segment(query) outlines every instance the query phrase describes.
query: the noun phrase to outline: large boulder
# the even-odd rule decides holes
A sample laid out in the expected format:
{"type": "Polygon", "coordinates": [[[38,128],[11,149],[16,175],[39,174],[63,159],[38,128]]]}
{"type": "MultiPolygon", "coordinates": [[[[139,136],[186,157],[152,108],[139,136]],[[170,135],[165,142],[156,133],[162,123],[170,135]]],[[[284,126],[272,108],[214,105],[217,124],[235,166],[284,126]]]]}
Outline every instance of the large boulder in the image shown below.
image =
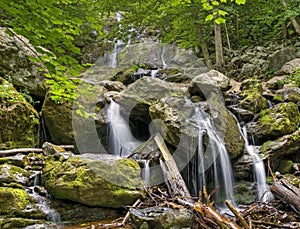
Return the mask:
{"type": "Polygon", "coordinates": [[[300,58],[295,58],[297,59],[294,59],[288,62],[283,65],[280,71],[281,74],[291,74],[295,69],[300,67],[300,58]]]}
{"type": "Polygon", "coordinates": [[[132,204],[139,198],[143,196],[143,192],[142,187],[143,183],[140,176],[140,167],[136,162],[130,159],[117,157],[106,154],[85,154],[78,156],[68,154],[64,157],[58,156],[59,155],[48,156],[43,170],[42,179],[46,189],[55,198],[74,201],[90,206],[97,206],[117,208],[132,204]]]}
{"type": "Polygon", "coordinates": [[[38,58],[37,52],[33,46],[29,42],[25,37],[19,35],[15,35],[11,36],[5,32],[8,30],[0,27],[0,66],[6,66],[0,68],[0,76],[4,76],[7,75],[11,79],[13,84],[19,88],[27,90],[30,94],[35,96],[39,98],[43,97],[45,93],[45,79],[44,77],[45,71],[39,69],[46,69],[41,63],[35,63],[30,60],[30,58],[38,58]]]}
{"type": "Polygon", "coordinates": [[[283,103],[279,104],[272,108],[266,109],[260,112],[259,117],[257,122],[251,123],[248,124],[248,132],[255,137],[260,141],[276,139],[278,137],[288,134],[292,133],[297,128],[299,124],[300,118],[299,110],[297,105],[291,102],[283,103]]]}
{"type": "Polygon", "coordinates": [[[295,52],[293,48],[289,47],[284,47],[286,48],[283,48],[274,52],[274,53],[269,56],[268,61],[268,67],[269,69],[273,69],[277,70],[281,68],[285,63],[294,59],[295,57],[295,52]]]}
{"type": "Polygon", "coordinates": [[[263,97],[261,93],[257,90],[245,90],[239,95],[243,98],[239,105],[241,108],[252,112],[255,113],[257,113],[264,109],[268,108],[268,104],[267,99],[263,97]]]}
{"type": "Polygon", "coordinates": [[[38,146],[39,142],[38,136],[39,130],[39,116],[32,105],[27,102],[24,97],[19,94],[12,84],[1,78],[0,79],[0,101],[1,105],[0,110],[0,115],[1,119],[0,126],[1,131],[0,134],[0,148],[7,149],[13,148],[30,147],[34,147],[38,146]]]}

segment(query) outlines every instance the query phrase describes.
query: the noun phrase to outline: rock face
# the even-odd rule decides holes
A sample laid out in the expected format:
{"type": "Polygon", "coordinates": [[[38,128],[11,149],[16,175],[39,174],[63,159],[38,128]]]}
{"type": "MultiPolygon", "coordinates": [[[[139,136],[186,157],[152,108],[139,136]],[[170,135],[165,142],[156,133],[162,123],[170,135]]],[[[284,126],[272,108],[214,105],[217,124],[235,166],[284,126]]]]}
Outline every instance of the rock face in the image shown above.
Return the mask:
{"type": "Polygon", "coordinates": [[[143,196],[142,185],[142,181],[140,177],[140,169],[137,163],[130,159],[115,157],[111,155],[103,154],[84,154],[80,156],[71,155],[63,160],[55,159],[56,156],[48,156],[43,172],[42,179],[48,192],[56,198],[77,202],[91,206],[97,206],[117,208],[132,204],[139,198],[143,196]]]}
{"type": "Polygon", "coordinates": [[[4,79],[0,78],[0,103],[1,101],[0,114],[1,119],[0,128],[1,129],[0,136],[0,148],[7,149],[13,148],[28,147],[36,147],[39,143],[38,135],[39,129],[39,117],[33,106],[28,103],[16,90],[12,85],[4,79]]]}
{"type": "Polygon", "coordinates": [[[259,117],[257,123],[250,123],[248,127],[249,127],[249,132],[255,136],[260,140],[274,139],[283,135],[292,133],[298,126],[300,120],[300,116],[297,105],[293,103],[289,102],[290,103],[282,103],[277,105],[273,108],[267,109],[260,112],[259,117]]]}
{"type": "Polygon", "coordinates": [[[6,28],[0,28],[0,66],[5,66],[5,68],[1,68],[0,72],[0,76],[8,75],[11,79],[13,84],[19,88],[28,90],[30,94],[31,94],[39,98],[43,97],[45,93],[45,80],[44,76],[45,72],[39,71],[40,68],[45,69],[41,63],[34,63],[28,59],[31,58],[37,58],[36,52],[35,48],[31,45],[27,39],[21,36],[11,36],[6,33],[6,28]]]}

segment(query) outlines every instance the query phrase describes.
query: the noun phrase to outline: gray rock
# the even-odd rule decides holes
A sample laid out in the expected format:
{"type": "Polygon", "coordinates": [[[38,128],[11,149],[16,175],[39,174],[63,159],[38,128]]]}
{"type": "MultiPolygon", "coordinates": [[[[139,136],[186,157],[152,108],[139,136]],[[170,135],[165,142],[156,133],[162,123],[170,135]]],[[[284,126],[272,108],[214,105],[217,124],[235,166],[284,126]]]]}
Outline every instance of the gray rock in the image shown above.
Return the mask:
{"type": "Polygon", "coordinates": [[[31,58],[37,58],[37,52],[35,48],[31,45],[27,39],[20,35],[16,36],[11,36],[6,33],[6,28],[0,28],[0,66],[6,66],[0,68],[0,75],[8,75],[11,79],[13,84],[19,88],[30,91],[29,93],[40,98],[44,96],[46,90],[45,87],[45,80],[44,75],[47,71],[39,69],[46,69],[41,62],[34,63],[28,59],[31,58]]]}
{"type": "Polygon", "coordinates": [[[291,74],[295,68],[300,68],[300,58],[295,58],[297,59],[294,59],[288,62],[283,65],[280,71],[283,74],[291,74]]]}
{"type": "Polygon", "coordinates": [[[234,176],[239,180],[248,180],[250,177],[252,173],[253,169],[253,160],[251,156],[247,154],[243,154],[243,155],[236,159],[233,163],[233,168],[234,176]]]}
{"type": "Polygon", "coordinates": [[[268,67],[269,69],[273,69],[277,70],[281,68],[285,63],[294,59],[295,57],[295,53],[294,49],[290,47],[285,47],[287,48],[283,48],[275,52],[271,55],[269,56],[268,61],[268,67]]]}

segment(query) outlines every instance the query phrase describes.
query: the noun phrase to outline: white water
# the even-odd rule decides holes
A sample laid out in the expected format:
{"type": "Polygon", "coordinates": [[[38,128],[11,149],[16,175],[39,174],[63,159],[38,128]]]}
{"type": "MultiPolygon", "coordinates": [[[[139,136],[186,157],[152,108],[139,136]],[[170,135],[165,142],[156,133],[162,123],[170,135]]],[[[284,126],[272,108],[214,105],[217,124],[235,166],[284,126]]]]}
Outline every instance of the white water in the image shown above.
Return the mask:
{"type": "MultiPolygon", "coordinates": [[[[112,52],[109,57],[109,67],[114,68],[118,67],[117,66],[117,55],[120,50],[121,52],[122,47],[124,43],[122,40],[117,39],[115,42],[114,48],[112,52]]],[[[122,16],[120,12],[117,12],[116,14],[116,18],[117,22],[120,22],[122,18],[122,16]]]]}
{"type": "Polygon", "coordinates": [[[47,215],[47,219],[55,223],[60,223],[61,221],[59,213],[54,209],[51,208],[49,204],[50,202],[50,200],[46,197],[44,197],[38,194],[35,190],[36,187],[40,185],[40,173],[36,173],[34,178],[34,182],[33,187],[32,187],[28,189],[28,193],[35,201],[38,208],[47,215]]]}
{"type": "Polygon", "coordinates": [[[164,54],[165,56],[165,46],[163,46],[161,56],[161,60],[163,65],[163,69],[164,69],[168,66],[167,65],[165,61],[164,54]]]}
{"type": "Polygon", "coordinates": [[[216,194],[215,194],[217,202],[224,202],[225,199],[230,201],[234,205],[234,181],[232,169],[231,164],[228,153],[225,147],[223,140],[219,137],[214,128],[208,115],[204,113],[204,112],[197,108],[195,112],[195,116],[199,130],[198,135],[198,153],[197,166],[198,176],[197,182],[204,186],[207,182],[205,176],[205,171],[210,168],[212,168],[214,176],[214,183],[216,191],[216,194]],[[209,139],[209,143],[204,153],[203,140],[204,133],[206,133],[209,139]]]}
{"type": "Polygon", "coordinates": [[[150,178],[150,160],[144,160],[142,161],[144,166],[142,169],[142,178],[145,182],[147,186],[150,186],[150,181],[151,183],[150,178]]]}
{"type": "Polygon", "coordinates": [[[152,78],[156,78],[158,73],[160,70],[158,69],[154,70],[151,70],[151,76],[152,78]]]}
{"type": "Polygon", "coordinates": [[[131,132],[128,124],[125,119],[121,116],[120,111],[120,105],[115,102],[112,99],[111,102],[108,108],[107,113],[107,117],[109,121],[109,139],[108,146],[109,152],[115,155],[122,156],[126,157],[127,156],[139,145],[142,143],[134,138],[131,132]]]}
{"type": "Polygon", "coordinates": [[[253,166],[255,182],[257,186],[257,198],[259,201],[266,202],[272,199],[273,197],[272,193],[270,191],[266,181],[266,176],[265,167],[262,159],[260,158],[255,149],[252,145],[249,145],[246,126],[244,126],[242,130],[245,142],[245,149],[249,154],[252,158],[253,162],[253,166]]]}

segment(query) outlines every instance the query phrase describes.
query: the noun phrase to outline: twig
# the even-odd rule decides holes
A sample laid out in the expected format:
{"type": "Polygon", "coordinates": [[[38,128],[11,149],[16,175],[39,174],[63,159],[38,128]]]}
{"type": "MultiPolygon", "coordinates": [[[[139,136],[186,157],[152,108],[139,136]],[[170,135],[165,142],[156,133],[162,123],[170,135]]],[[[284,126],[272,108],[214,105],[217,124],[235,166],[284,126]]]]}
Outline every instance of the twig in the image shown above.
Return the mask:
{"type": "MultiPolygon", "coordinates": [[[[121,223],[121,225],[125,225],[126,221],[129,219],[130,215],[130,211],[127,211],[127,212],[121,223]]],[[[139,198],[131,207],[132,208],[136,207],[141,201],[139,198]]]]}
{"type": "Polygon", "coordinates": [[[247,223],[242,215],[240,214],[239,213],[234,207],[227,199],[225,202],[226,205],[233,213],[241,223],[244,227],[246,229],[250,229],[249,225],[247,223]]]}

